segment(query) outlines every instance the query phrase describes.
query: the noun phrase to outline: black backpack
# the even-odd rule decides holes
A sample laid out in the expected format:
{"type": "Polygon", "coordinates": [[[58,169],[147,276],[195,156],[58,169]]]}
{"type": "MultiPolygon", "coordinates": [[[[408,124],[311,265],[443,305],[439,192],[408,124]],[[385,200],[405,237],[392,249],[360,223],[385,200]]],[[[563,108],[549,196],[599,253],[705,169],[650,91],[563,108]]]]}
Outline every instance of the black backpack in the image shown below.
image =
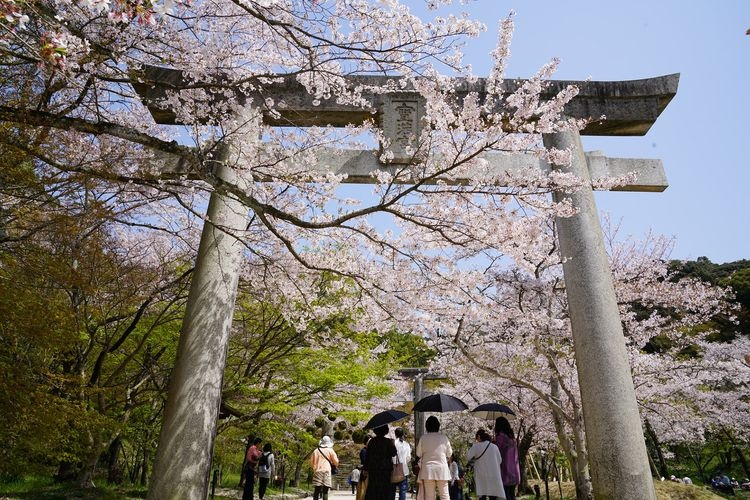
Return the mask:
{"type": "Polygon", "coordinates": [[[259,466],[261,470],[266,470],[268,467],[268,458],[270,454],[271,453],[265,452],[267,453],[263,453],[259,459],[259,466]]]}

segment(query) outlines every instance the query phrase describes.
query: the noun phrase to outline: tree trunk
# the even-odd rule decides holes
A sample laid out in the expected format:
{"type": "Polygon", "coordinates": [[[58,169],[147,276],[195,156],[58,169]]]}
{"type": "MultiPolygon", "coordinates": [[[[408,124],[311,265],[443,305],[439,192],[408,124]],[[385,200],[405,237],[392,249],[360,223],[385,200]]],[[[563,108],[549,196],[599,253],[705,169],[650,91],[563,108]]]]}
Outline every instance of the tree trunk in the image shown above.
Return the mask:
{"type": "Polygon", "coordinates": [[[728,451],[720,454],[721,459],[720,460],[721,464],[722,464],[721,468],[725,471],[729,471],[733,468],[732,451],[731,449],[728,451]]]}
{"type": "Polygon", "coordinates": [[[119,436],[114,439],[110,445],[107,453],[108,473],[107,481],[111,484],[121,484],[123,476],[122,469],[119,465],[118,460],[121,447],[121,438],[119,436]]]}
{"type": "Polygon", "coordinates": [[[91,451],[86,458],[77,475],[76,482],[82,488],[90,488],[95,487],[93,480],[94,475],[96,470],[96,466],[100,455],[91,451]]]}
{"type": "Polygon", "coordinates": [[[712,477],[706,474],[706,466],[714,460],[715,454],[709,454],[705,463],[701,461],[702,456],[707,454],[705,449],[700,449],[697,455],[690,445],[686,445],[688,450],[691,458],[697,469],[703,482],[708,483],[712,477]]]}
{"type": "Polygon", "coordinates": [[[585,439],[582,416],[577,420],[578,424],[574,427],[573,431],[578,452],[575,462],[571,462],[571,472],[576,488],[576,496],[577,500],[593,500],[594,496],[593,491],[593,487],[590,476],[588,460],[588,455],[586,449],[585,439]]]}
{"type": "Polygon", "coordinates": [[[144,446],[143,455],[143,461],[141,469],[140,482],[140,486],[146,486],[148,482],[148,467],[150,455],[150,450],[148,446],[144,446]]]}
{"type": "MultiPolygon", "coordinates": [[[[576,488],[576,500],[593,500],[593,487],[590,477],[588,463],[588,455],[586,451],[585,436],[583,425],[583,418],[579,408],[574,407],[574,425],[570,426],[574,439],[572,442],[566,431],[563,415],[555,408],[551,408],[555,429],[561,446],[571,466],[571,472],[576,488]]],[[[553,375],[550,379],[550,394],[552,399],[561,407],[559,380],[553,375]]]]}
{"type": "Polygon", "coordinates": [[[130,480],[131,484],[135,484],[138,481],[142,464],[140,459],[136,457],[136,460],[130,475],[130,480]]]}
{"type": "Polygon", "coordinates": [[[527,465],[528,453],[533,442],[534,434],[534,426],[525,431],[518,445],[518,455],[521,474],[521,482],[519,492],[526,494],[532,493],[532,490],[528,483],[527,465]]]}
{"type": "Polygon", "coordinates": [[[541,465],[543,478],[545,487],[545,494],[546,500],[550,500],[549,483],[549,472],[550,466],[549,461],[550,459],[548,454],[543,454],[541,458],[541,465]]]}
{"type": "Polygon", "coordinates": [[[750,477],[750,470],[748,466],[748,463],[741,449],[737,447],[733,447],[734,450],[742,466],[744,471],[745,477],[750,477]]]}
{"type": "Polygon", "coordinates": [[[301,472],[302,468],[302,462],[300,461],[295,464],[294,477],[293,482],[293,486],[297,487],[300,483],[301,472]]]}
{"type": "Polygon", "coordinates": [[[71,481],[76,478],[76,468],[74,463],[68,461],[64,461],[59,463],[57,471],[53,477],[55,482],[64,482],[71,481]]]}
{"type": "Polygon", "coordinates": [[[644,419],[646,433],[652,443],[658,459],[659,463],[659,474],[663,477],[667,478],[670,476],[668,467],[664,458],[660,443],[656,434],[652,427],[648,418],[644,419]]]}
{"type": "Polygon", "coordinates": [[[555,468],[555,473],[558,485],[560,497],[561,500],[563,498],[562,481],[560,472],[558,467],[555,460],[554,462],[553,460],[553,464],[555,468]]]}
{"type": "Polygon", "coordinates": [[[654,477],[659,477],[659,472],[651,454],[649,452],[648,457],[650,466],[652,473],[654,477]]]}
{"type": "Polygon", "coordinates": [[[743,468],[744,474],[746,478],[750,476],[750,470],[748,466],[748,463],[741,448],[737,446],[736,440],[733,434],[723,426],[721,426],[722,433],[724,433],[731,444],[731,448],[730,453],[734,452],[743,468]]]}
{"type": "Polygon", "coordinates": [[[89,450],[77,475],[76,482],[82,488],[89,488],[94,487],[93,479],[98,461],[102,453],[103,445],[99,439],[97,438],[89,431],[87,434],[88,438],[89,450]]]}

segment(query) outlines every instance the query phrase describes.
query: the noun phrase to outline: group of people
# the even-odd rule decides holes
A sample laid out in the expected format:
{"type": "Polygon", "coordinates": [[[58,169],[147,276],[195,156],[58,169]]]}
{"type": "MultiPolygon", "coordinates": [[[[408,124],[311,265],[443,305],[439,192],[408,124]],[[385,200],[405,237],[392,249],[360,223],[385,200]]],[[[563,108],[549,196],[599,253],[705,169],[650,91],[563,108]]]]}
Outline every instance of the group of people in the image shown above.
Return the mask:
{"type": "Polygon", "coordinates": [[[275,476],[276,465],[271,443],[267,443],[261,448],[262,439],[258,437],[251,440],[251,445],[246,452],[244,469],[245,477],[242,500],[253,500],[254,496],[254,488],[256,476],[258,479],[258,499],[263,500],[265,495],[266,490],[271,478],[275,476]]]}
{"type": "Polygon", "coordinates": [[[458,458],[454,454],[447,436],[439,432],[440,424],[437,418],[433,416],[428,418],[425,427],[426,432],[419,441],[416,452],[419,462],[419,472],[417,480],[423,494],[418,495],[425,500],[434,500],[437,494],[441,500],[453,499],[462,500],[463,492],[463,477],[467,469],[472,469],[476,493],[479,500],[515,500],[516,487],[520,482],[520,473],[517,444],[511,426],[505,417],[496,418],[494,436],[484,429],[479,429],[475,435],[475,441],[467,452],[465,468],[462,472],[458,458]]]}
{"type": "MultiPolygon", "coordinates": [[[[464,476],[467,469],[472,469],[477,497],[481,500],[515,500],[516,486],[521,483],[517,444],[511,426],[505,417],[496,418],[494,435],[481,428],[475,435],[476,441],[468,451],[466,458],[466,469],[462,468],[447,436],[440,432],[440,422],[434,415],[426,419],[425,432],[416,445],[416,459],[412,468],[417,477],[417,499],[422,500],[463,500],[464,476]]],[[[405,500],[409,482],[411,454],[411,447],[404,439],[404,431],[399,428],[395,429],[395,441],[386,437],[389,431],[388,425],[373,429],[375,436],[365,440],[365,446],[360,452],[361,467],[356,468],[350,476],[352,492],[357,494],[357,500],[405,500]]]]}
{"type": "MultiPolygon", "coordinates": [[[[440,421],[432,415],[425,422],[425,433],[416,445],[416,459],[412,468],[416,476],[418,500],[427,500],[463,500],[464,475],[469,468],[473,471],[476,493],[479,500],[515,500],[515,490],[520,481],[517,444],[511,426],[505,417],[496,418],[494,436],[484,429],[476,431],[475,441],[467,452],[465,469],[461,467],[459,458],[455,456],[449,438],[440,431],[440,421]]],[[[360,454],[360,466],[353,471],[349,478],[358,500],[406,500],[410,473],[411,447],[404,437],[403,429],[394,429],[395,439],[388,439],[389,427],[384,425],[373,429],[374,437],[366,439],[360,454]]],[[[261,447],[262,438],[255,438],[246,453],[245,482],[242,500],[253,500],[255,478],[258,477],[258,498],[263,499],[270,479],[275,476],[275,460],[270,442],[261,447]]],[[[310,456],[314,500],[328,500],[328,493],[332,485],[332,475],[340,463],[329,436],[324,435],[310,456]]]]}
{"type": "Polygon", "coordinates": [[[750,479],[746,479],[741,485],[734,477],[730,479],[728,475],[720,471],[711,481],[711,488],[734,497],[735,489],[750,490],[750,479]]]}
{"type": "MultiPolygon", "coordinates": [[[[690,477],[686,476],[682,478],[676,477],[675,475],[671,475],[670,477],[670,481],[673,482],[692,485],[693,483],[690,477]]],[[[663,481],[664,479],[662,476],[661,480],[663,481]]]]}
{"type": "MultiPolygon", "coordinates": [[[[242,500],[253,500],[255,480],[258,477],[258,499],[263,500],[270,480],[276,475],[276,463],[271,444],[267,443],[261,448],[262,439],[258,437],[250,440],[251,444],[246,452],[244,468],[244,484],[242,500]]],[[[333,440],[328,436],[324,436],[320,441],[318,447],[310,454],[310,462],[313,472],[314,500],[327,500],[329,491],[332,485],[332,475],[339,463],[339,459],[333,448],[333,440]]]]}
{"type": "MultiPolygon", "coordinates": [[[[479,500],[515,500],[516,489],[521,480],[517,445],[512,428],[505,417],[496,418],[493,436],[483,428],[476,432],[475,441],[468,451],[464,469],[454,453],[448,437],[440,431],[440,421],[432,415],[425,423],[426,432],[417,443],[413,471],[417,476],[417,500],[435,500],[437,495],[442,500],[463,500],[464,474],[472,469],[476,493],[479,500]]],[[[406,500],[410,475],[411,447],[404,437],[403,428],[394,429],[395,439],[388,439],[389,427],[384,425],[374,429],[374,438],[366,437],[360,453],[360,466],[354,469],[349,477],[353,493],[357,494],[357,500],[406,500]]],[[[245,458],[245,479],[242,500],[253,500],[255,480],[258,479],[258,499],[263,500],[269,482],[276,474],[276,464],[271,443],[266,443],[261,450],[262,438],[251,439],[245,458]]],[[[310,456],[314,500],[328,500],[328,492],[332,486],[332,475],[340,463],[330,436],[324,436],[310,456]]],[[[735,488],[750,489],[750,479],[741,484],[720,472],[712,481],[712,488],[731,494],[735,488]]],[[[692,484],[688,477],[680,479],[672,475],[670,481],[692,484]]]]}

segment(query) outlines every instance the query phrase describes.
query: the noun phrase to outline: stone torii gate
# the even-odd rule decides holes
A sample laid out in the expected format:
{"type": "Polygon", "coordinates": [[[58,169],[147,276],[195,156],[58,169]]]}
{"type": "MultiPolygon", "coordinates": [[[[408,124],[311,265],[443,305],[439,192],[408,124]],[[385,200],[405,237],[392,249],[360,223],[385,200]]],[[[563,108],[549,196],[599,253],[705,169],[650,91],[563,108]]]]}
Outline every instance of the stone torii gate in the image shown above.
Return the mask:
{"type": "MultiPolygon", "coordinates": [[[[656,499],[654,491],[611,274],[591,185],[570,194],[554,192],[554,200],[569,199],[578,212],[575,216],[556,220],[570,313],[594,495],[598,499],[656,499]]],[[[213,192],[210,199],[171,380],[149,498],[202,499],[206,498],[228,339],[232,321],[242,247],[228,232],[245,228],[249,209],[232,196],[213,192]]],[[[604,122],[592,121],[581,132],[569,131],[543,135],[544,146],[572,150],[572,164],[560,169],[585,180],[636,172],[638,181],[617,189],[636,191],[662,191],[668,186],[660,160],[617,159],[583,152],[580,135],[644,135],[676,93],[679,74],[643,80],[610,82],[553,81],[546,91],[550,97],[571,83],[579,87],[579,93],[565,108],[565,115],[575,118],[608,117],[604,122]]],[[[320,168],[349,175],[348,182],[372,182],[371,172],[395,168],[409,162],[409,137],[419,136],[423,102],[418,94],[410,90],[364,96],[371,105],[359,107],[338,104],[333,101],[315,102],[292,77],[264,87],[262,96],[287,105],[278,114],[261,116],[264,123],[279,126],[346,126],[377,117],[385,133],[392,138],[393,159],[389,165],[380,164],[376,151],[346,151],[325,159],[320,168]]],[[[188,86],[181,71],[147,66],[136,76],[134,86],[158,124],[178,124],[176,112],[159,103],[170,92],[188,86]]],[[[521,155],[486,155],[490,168],[502,172],[533,166],[553,168],[538,159],[521,155]]],[[[226,182],[243,183],[226,164],[234,145],[227,145],[215,174],[226,182]]],[[[461,81],[455,93],[458,100],[474,91],[484,98],[484,79],[475,82],[461,81]]],[[[378,86],[398,78],[359,76],[350,78],[351,83],[378,86]]],[[[510,80],[503,82],[503,92],[511,93],[524,81],[510,80]]],[[[180,159],[171,159],[168,168],[175,172],[187,168],[180,159]]]]}

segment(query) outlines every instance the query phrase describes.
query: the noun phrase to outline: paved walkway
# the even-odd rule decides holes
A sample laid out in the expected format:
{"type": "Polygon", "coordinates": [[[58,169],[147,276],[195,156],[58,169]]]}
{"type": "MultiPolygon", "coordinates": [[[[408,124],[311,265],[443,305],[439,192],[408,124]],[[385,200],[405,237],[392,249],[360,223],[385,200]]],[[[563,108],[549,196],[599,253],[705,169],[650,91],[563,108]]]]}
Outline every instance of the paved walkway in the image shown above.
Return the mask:
{"type": "MultiPolygon", "coordinates": [[[[307,496],[301,496],[297,493],[288,493],[283,496],[279,493],[267,494],[266,497],[267,500],[282,500],[312,499],[312,492],[307,496]]],[[[352,500],[356,497],[350,490],[330,490],[328,496],[329,500],[339,500],[343,499],[352,500]]],[[[215,493],[224,497],[238,499],[242,498],[242,491],[238,489],[218,488],[215,493]]],[[[257,490],[255,493],[255,497],[257,500],[257,490]]]]}
{"type": "MultiPolygon", "coordinates": [[[[341,491],[334,490],[330,490],[328,496],[328,500],[340,499],[344,499],[351,500],[355,498],[355,495],[351,494],[351,490],[339,490],[341,491]]],[[[311,496],[303,497],[308,499],[312,498],[312,494],[311,496]]]]}

